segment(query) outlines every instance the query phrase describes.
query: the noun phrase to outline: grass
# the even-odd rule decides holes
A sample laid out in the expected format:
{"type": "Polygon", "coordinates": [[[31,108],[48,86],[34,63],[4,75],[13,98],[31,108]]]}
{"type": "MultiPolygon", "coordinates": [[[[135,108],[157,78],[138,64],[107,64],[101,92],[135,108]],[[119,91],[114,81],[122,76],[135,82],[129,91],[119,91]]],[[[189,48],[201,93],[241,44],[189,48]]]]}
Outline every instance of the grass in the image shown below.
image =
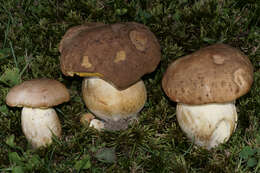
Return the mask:
{"type": "Polygon", "coordinates": [[[174,1],[168,0],[66,0],[62,1],[16,0],[0,0],[0,114],[0,172],[133,172],[219,172],[260,172],[260,43],[260,0],[220,0],[191,1],[185,0],[174,1]],[[79,123],[79,115],[89,110],[84,106],[81,94],[81,77],[72,78],[63,76],[60,70],[58,45],[61,38],[69,27],[81,24],[87,21],[110,23],[132,21],[140,22],[148,26],[157,37],[161,45],[162,59],[156,71],[143,77],[148,93],[148,101],[140,115],[140,123],[132,126],[127,130],[119,132],[98,132],[90,128],[84,127],[79,123]],[[175,111],[176,104],[170,101],[163,92],[161,86],[161,79],[169,63],[178,58],[211,44],[223,42],[238,48],[249,57],[254,66],[254,83],[250,92],[238,100],[236,104],[239,111],[239,117],[237,129],[228,142],[210,151],[195,146],[187,140],[177,123],[175,111]],[[62,139],[54,139],[53,145],[37,150],[32,150],[21,130],[20,108],[12,108],[5,105],[5,96],[11,87],[25,80],[43,77],[53,78],[63,82],[71,91],[71,101],[55,108],[58,112],[62,124],[63,134],[62,139]]]}

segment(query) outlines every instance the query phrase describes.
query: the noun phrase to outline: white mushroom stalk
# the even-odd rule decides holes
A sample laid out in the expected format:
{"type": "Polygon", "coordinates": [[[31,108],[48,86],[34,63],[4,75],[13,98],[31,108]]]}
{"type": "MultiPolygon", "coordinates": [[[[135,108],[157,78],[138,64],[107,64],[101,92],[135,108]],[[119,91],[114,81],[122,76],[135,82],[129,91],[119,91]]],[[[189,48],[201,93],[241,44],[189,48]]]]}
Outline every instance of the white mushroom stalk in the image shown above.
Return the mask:
{"type": "Polygon", "coordinates": [[[28,141],[32,144],[33,148],[37,148],[39,147],[46,146],[52,143],[52,139],[53,135],[60,137],[61,135],[62,130],[61,129],[61,125],[58,117],[54,109],[52,108],[43,109],[37,108],[32,108],[24,107],[22,110],[21,120],[23,133],[24,133],[28,141]]]}
{"type": "Polygon", "coordinates": [[[219,104],[213,103],[215,104],[195,105],[190,105],[179,103],[177,105],[177,119],[180,126],[190,140],[194,140],[194,144],[210,149],[218,145],[218,144],[226,142],[230,138],[231,134],[235,131],[237,123],[237,114],[235,105],[232,101],[228,103],[219,104]]]}
{"type": "Polygon", "coordinates": [[[132,117],[136,117],[138,113],[143,107],[146,101],[147,95],[145,86],[143,82],[144,81],[140,81],[135,84],[124,90],[118,90],[110,84],[103,80],[98,78],[85,78],[82,86],[83,98],[88,109],[92,112],[99,118],[106,121],[118,122],[123,119],[127,119],[132,117]]]}

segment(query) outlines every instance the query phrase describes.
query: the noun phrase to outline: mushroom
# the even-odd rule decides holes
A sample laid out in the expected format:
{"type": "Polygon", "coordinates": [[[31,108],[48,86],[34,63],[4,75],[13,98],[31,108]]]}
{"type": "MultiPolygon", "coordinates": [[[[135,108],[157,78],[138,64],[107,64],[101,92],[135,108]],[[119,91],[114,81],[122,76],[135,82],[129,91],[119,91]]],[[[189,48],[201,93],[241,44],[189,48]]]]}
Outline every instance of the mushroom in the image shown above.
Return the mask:
{"type": "Polygon", "coordinates": [[[89,113],[83,113],[80,118],[80,121],[82,125],[86,125],[91,123],[90,122],[95,118],[93,115],[94,114],[89,113]]]}
{"type": "Polygon", "coordinates": [[[235,106],[235,100],[249,91],[253,81],[253,67],[247,56],[235,48],[224,44],[215,44],[199,50],[191,54],[177,60],[170,64],[163,77],[162,86],[167,96],[172,100],[178,103],[177,106],[177,119],[180,126],[190,140],[194,140],[195,144],[210,149],[218,145],[218,144],[226,142],[234,131],[237,123],[237,114],[235,106]]]}
{"type": "Polygon", "coordinates": [[[100,131],[104,129],[105,129],[105,123],[102,121],[97,119],[93,119],[93,121],[92,119],[89,126],[94,128],[100,131]]]}
{"type": "Polygon", "coordinates": [[[159,63],[161,57],[159,44],[153,33],[144,25],[132,22],[120,23],[109,25],[98,23],[89,23],[71,28],[65,34],[60,43],[59,50],[61,54],[60,60],[61,64],[61,69],[64,75],[71,76],[78,75],[82,77],[87,77],[83,81],[82,88],[83,98],[86,105],[96,116],[105,122],[105,129],[110,130],[118,130],[127,128],[130,119],[135,118],[146,102],[146,91],[145,86],[141,78],[143,75],[154,71],[159,63]]]}
{"type": "Polygon", "coordinates": [[[27,139],[32,145],[35,148],[51,144],[53,134],[60,138],[62,132],[61,127],[58,116],[55,111],[52,107],[61,104],[61,103],[69,101],[70,97],[69,93],[65,86],[59,82],[55,80],[43,78],[44,79],[35,79],[27,81],[13,87],[9,92],[6,97],[6,105],[13,107],[23,107],[21,115],[21,119],[22,129],[27,139]]]}

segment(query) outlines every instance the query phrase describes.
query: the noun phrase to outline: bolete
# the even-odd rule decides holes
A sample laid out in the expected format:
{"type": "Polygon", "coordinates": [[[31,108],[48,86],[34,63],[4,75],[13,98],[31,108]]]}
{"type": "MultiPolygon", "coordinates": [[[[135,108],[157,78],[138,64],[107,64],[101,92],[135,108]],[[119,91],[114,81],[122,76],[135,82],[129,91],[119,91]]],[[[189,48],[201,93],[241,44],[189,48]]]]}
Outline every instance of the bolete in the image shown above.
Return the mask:
{"type": "Polygon", "coordinates": [[[225,44],[215,44],[201,49],[189,55],[178,59],[169,65],[163,77],[162,86],[167,96],[173,101],[178,102],[177,107],[177,119],[181,128],[190,140],[194,140],[195,144],[202,146],[208,149],[212,148],[223,142],[227,141],[236,128],[237,120],[237,114],[235,106],[235,100],[249,91],[253,81],[253,67],[247,56],[237,49],[225,44]]]}
{"type": "Polygon", "coordinates": [[[82,89],[83,97],[86,105],[97,117],[105,121],[105,129],[112,130],[117,130],[124,129],[128,126],[129,120],[137,115],[144,105],[146,101],[146,88],[141,78],[143,75],[154,71],[159,63],[161,55],[159,43],[153,33],[144,25],[133,22],[119,23],[108,25],[100,23],[89,23],[71,28],[65,34],[60,43],[59,50],[61,53],[60,61],[63,74],[69,76],[80,75],[78,76],[87,77],[83,80],[82,89]]]}
{"type": "Polygon", "coordinates": [[[44,78],[42,79],[35,79],[27,81],[15,86],[11,89],[7,95],[6,100],[6,104],[13,107],[23,107],[21,115],[22,130],[25,135],[27,139],[32,145],[35,148],[48,145],[52,142],[52,138],[53,134],[60,138],[62,132],[61,127],[58,116],[55,111],[52,107],[61,104],[61,103],[69,101],[70,97],[69,93],[65,86],[56,80],[44,78]]]}

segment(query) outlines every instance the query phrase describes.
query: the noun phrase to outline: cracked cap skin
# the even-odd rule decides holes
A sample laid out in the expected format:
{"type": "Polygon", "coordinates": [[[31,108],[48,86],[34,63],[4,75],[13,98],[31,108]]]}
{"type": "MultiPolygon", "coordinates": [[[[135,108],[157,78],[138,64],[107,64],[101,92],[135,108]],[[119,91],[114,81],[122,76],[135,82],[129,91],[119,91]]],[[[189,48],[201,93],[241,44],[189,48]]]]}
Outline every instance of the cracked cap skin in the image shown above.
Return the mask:
{"type": "Polygon", "coordinates": [[[248,57],[237,49],[225,44],[215,44],[201,49],[191,54],[178,59],[170,64],[163,77],[162,86],[167,96],[173,101],[193,105],[198,105],[212,103],[221,103],[233,101],[249,91],[253,82],[253,67],[248,57]]]}
{"type": "Polygon", "coordinates": [[[74,76],[75,74],[83,77],[94,76],[99,77],[115,86],[118,89],[125,89],[139,80],[143,75],[154,71],[160,61],[161,57],[160,46],[154,34],[144,25],[133,22],[127,22],[125,23],[108,24],[96,23],[88,23],[70,28],[63,37],[59,45],[61,69],[64,75],[69,76],[74,76]]]}

